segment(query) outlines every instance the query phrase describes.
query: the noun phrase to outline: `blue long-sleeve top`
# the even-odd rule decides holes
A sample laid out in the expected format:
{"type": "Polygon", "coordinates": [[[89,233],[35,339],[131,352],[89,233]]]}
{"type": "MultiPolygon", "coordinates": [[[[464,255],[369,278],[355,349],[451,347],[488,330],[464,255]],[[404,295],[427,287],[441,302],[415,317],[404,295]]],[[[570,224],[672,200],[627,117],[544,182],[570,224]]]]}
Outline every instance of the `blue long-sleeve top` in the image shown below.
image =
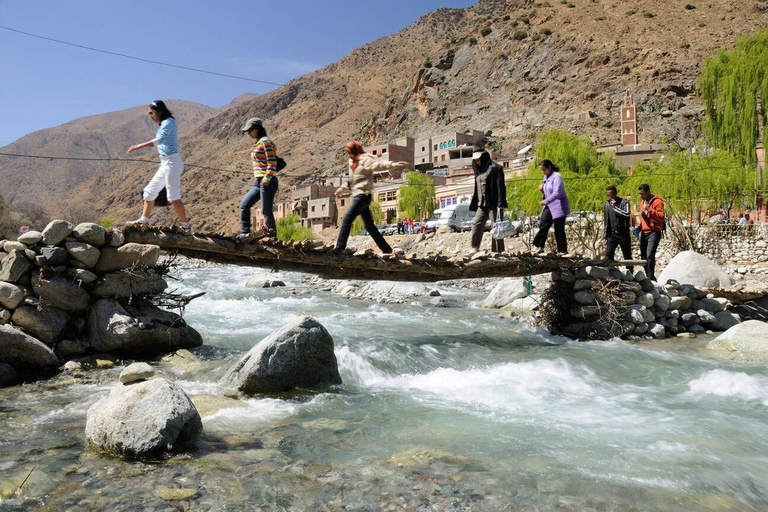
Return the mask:
{"type": "Polygon", "coordinates": [[[179,152],[177,126],[175,119],[173,117],[169,117],[161,122],[154,139],[152,139],[152,143],[156,146],[159,154],[162,157],[170,156],[179,152]]]}

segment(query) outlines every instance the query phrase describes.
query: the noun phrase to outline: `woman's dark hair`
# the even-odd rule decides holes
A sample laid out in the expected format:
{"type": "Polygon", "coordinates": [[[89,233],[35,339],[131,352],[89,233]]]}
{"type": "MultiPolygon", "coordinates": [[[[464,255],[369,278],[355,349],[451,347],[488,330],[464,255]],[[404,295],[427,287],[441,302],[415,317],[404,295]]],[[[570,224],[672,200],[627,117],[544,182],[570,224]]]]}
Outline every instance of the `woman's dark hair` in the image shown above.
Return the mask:
{"type": "Polygon", "coordinates": [[[559,172],[559,168],[555,165],[550,161],[550,160],[546,159],[542,161],[540,165],[548,169],[553,172],[559,172]]]}
{"type": "Polygon", "coordinates": [[[149,104],[150,108],[158,113],[159,121],[163,122],[162,121],[169,118],[174,118],[171,112],[166,105],[162,100],[156,100],[149,104]]]}
{"type": "Polygon", "coordinates": [[[265,128],[262,126],[256,126],[252,129],[255,130],[257,134],[257,138],[259,139],[267,136],[267,132],[265,128]]]}

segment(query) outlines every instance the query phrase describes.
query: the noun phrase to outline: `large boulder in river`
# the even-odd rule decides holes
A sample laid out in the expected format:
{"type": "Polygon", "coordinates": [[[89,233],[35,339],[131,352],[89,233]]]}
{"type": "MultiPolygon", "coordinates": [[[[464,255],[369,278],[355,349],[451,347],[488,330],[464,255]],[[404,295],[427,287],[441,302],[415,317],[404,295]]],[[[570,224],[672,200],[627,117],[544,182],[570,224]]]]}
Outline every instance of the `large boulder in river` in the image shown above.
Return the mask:
{"type": "Polygon", "coordinates": [[[50,348],[40,341],[9,325],[0,325],[0,362],[8,363],[17,370],[35,375],[55,373],[59,367],[60,361],[50,348]]]}
{"type": "Polygon", "coordinates": [[[432,289],[421,283],[396,282],[388,281],[371,281],[352,293],[354,297],[360,299],[394,303],[403,302],[418,297],[429,296],[432,289]]]}
{"type": "Polygon", "coordinates": [[[496,309],[503,308],[517,299],[525,298],[528,295],[525,284],[525,278],[507,278],[500,280],[488,296],[482,301],[481,305],[483,308],[496,309]]]}
{"type": "Polygon", "coordinates": [[[664,284],[670,279],[682,284],[691,284],[698,288],[709,287],[724,287],[733,285],[734,281],[732,277],[726,273],[706,256],[692,251],[684,251],[676,255],[667,265],[659,277],[658,282],[664,284]]]}
{"type": "Polygon", "coordinates": [[[740,324],[733,326],[706,345],[707,354],[723,359],[750,362],[756,361],[763,362],[768,361],[768,323],[756,320],[749,320],[740,324]]]}
{"type": "Polygon", "coordinates": [[[136,266],[152,267],[156,265],[160,255],[160,247],[156,245],[132,243],[128,243],[119,247],[106,247],[101,251],[101,255],[94,269],[96,272],[105,272],[129,268],[136,266]]]}
{"type": "Polygon", "coordinates": [[[324,327],[313,318],[303,317],[273,333],[259,342],[227,372],[222,379],[222,384],[246,394],[280,392],[299,387],[304,388],[314,388],[341,383],[332,337],[324,327]]]}
{"type": "Polygon", "coordinates": [[[106,274],[102,279],[98,281],[91,292],[93,296],[102,298],[111,297],[127,298],[132,296],[151,295],[156,295],[161,293],[168,287],[167,283],[164,278],[151,270],[147,272],[131,271],[124,270],[106,274]]]}
{"type": "Polygon", "coordinates": [[[101,299],[94,303],[88,318],[88,335],[94,349],[101,352],[131,355],[147,355],[171,352],[181,348],[190,348],[202,345],[202,339],[199,333],[191,327],[177,314],[162,310],[151,304],[145,303],[139,308],[128,307],[115,300],[101,299]]]}
{"type": "Polygon", "coordinates": [[[202,430],[202,424],[199,414],[189,398],[179,386],[164,379],[154,379],[125,385],[119,384],[113,387],[108,397],[97,402],[88,410],[86,425],[86,438],[88,442],[107,452],[118,455],[144,458],[161,456],[165,453],[186,447],[198,437],[202,430]]]}

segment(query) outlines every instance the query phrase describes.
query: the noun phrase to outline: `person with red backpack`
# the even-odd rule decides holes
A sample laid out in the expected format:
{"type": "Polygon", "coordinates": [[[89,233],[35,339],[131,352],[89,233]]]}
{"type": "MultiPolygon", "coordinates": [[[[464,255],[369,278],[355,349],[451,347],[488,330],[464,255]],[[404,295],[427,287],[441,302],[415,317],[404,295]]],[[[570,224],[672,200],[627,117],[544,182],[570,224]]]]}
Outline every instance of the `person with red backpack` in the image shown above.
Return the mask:
{"type": "Polygon", "coordinates": [[[638,191],[642,199],[640,221],[640,240],[641,258],[647,261],[645,268],[647,277],[652,280],[656,280],[655,273],[656,252],[661,239],[665,224],[664,200],[660,196],[651,194],[649,184],[640,184],[638,191]]]}

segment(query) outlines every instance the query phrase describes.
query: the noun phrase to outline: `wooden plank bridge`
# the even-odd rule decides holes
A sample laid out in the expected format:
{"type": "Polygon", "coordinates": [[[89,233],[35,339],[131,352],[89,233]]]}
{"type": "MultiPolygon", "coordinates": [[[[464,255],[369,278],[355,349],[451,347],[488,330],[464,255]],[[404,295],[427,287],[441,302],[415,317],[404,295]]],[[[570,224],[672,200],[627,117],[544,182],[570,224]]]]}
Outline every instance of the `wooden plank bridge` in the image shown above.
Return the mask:
{"type": "Polygon", "coordinates": [[[552,255],[535,256],[523,253],[505,253],[497,254],[479,253],[472,256],[438,254],[421,258],[412,256],[378,255],[372,250],[341,254],[332,253],[332,247],[317,241],[281,241],[269,238],[256,239],[246,243],[237,243],[233,238],[218,234],[185,233],[176,227],[131,226],[123,230],[127,242],[153,244],[168,252],[211,262],[268,268],[273,270],[296,271],[315,274],[324,278],[431,282],[454,279],[501,277],[519,277],[546,273],[562,268],[574,269],[589,266],[613,267],[627,265],[642,266],[645,262],[640,260],[626,261],[593,260],[579,257],[569,258],[552,255]]]}

